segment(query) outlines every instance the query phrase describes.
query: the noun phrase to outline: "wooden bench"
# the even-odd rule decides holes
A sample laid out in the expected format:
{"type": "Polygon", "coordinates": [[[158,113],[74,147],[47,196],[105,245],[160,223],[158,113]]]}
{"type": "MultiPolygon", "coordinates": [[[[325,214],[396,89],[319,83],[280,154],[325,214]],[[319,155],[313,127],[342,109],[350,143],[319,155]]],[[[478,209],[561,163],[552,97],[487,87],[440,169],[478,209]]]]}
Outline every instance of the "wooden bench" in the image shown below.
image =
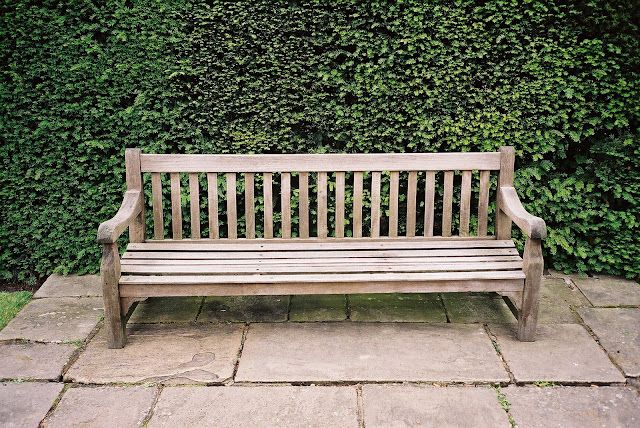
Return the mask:
{"type": "Polygon", "coordinates": [[[525,212],[513,187],[514,149],[503,146],[497,153],[227,155],[177,155],[143,154],[137,149],[127,149],[125,157],[127,190],[117,215],[99,226],[98,242],[104,245],[101,270],[108,347],[121,348],[126,344],[126,323],[137,302],[154,296],[208,296],[448,292],[496,292],[505,297],[518,319],[517,337],[523,341],[535,341],[540,286],[543,269],[541,239],[547,235],[544,221],[525,212]],[[183,236],[183,198],[180,175],[188,184],[190,226],[188,238],[183,236]],[[153,233],[145,231],[145,190],[150,174],[153,233]],[[511,238],[512,221],[527,235],[523,258],[519,255],[511,238]],[[130,243],[121,259],[116,241],[128,226],[130,243]],[[495,235],[488,235],[490,202],[496,198],[495,235]],[[167,239],[165,220],[171,212],[171,239],[167,239]],[[219,217],[217,204],[226,202],[226,217],[219,217]],[[163,200],[172,201],[170,210],[164,211],[163,200]],[[452,236],[452,226],[457,226],[458,236],[452,236]],[[453,219],[459,205],[459,219],[453,219]],[[362,227],[367,214],[371,219],[362,227]]]}

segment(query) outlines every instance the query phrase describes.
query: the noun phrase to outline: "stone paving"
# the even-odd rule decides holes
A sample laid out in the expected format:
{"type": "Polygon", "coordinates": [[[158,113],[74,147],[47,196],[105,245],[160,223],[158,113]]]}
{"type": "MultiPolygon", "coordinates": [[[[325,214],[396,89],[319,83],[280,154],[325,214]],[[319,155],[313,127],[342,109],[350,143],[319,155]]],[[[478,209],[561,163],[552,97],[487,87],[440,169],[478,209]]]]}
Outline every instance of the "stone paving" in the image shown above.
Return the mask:
{"type": "Polygon", "coordinates": [[[51,276],[22,311],[0,333],[0,427],[138,426],[303,427],[404,427],[408,426],[541,427],[640,427],[640,287],[635,282],[611,277],[583,277],[553,272],[543,280],[538,341],[525,344],[514,339],[515,319],[501,298],[494,294],[399,294],[377,295],[157,298],[139,304],[128,325],[129,342],[123,350],[106,349],[98,276],[51,276]]]}

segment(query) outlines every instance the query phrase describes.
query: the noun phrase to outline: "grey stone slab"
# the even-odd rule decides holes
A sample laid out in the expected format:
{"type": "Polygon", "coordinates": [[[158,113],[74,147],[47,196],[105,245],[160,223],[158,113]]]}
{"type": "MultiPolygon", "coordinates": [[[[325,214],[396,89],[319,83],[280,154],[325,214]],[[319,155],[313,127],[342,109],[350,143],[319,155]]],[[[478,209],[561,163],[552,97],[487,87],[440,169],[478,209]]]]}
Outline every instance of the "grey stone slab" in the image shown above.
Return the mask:
{"type": "Polygon", "coordinates": [[[75,426],[98,428],[127,427],[137,427],[141,426],[151,407],[157,392],[156,388],[150,387],[77,387],[66,390],[60,402],[46,424],[47,428],[64,428],[75,426]]]}
{"type": "Polygon", "coordinates": [[[511,404],[510,413],[519,428],[535,427],[547,428],[554,427],[563,428],[570,427],[591,428],[612,427],[640,427],[640,396],[633,388],[615,387],[515,387],[511,386],[502,390],[507,400],[511,404]]]}
{"type": "Polygon", "coordinates": [[[608,276],[601,276],[596,278],[572,278],[573,281],[580,289],[594,306],[611,306],[626,305],[635,306],[640,305],[640,285],[634,281],[616,277],[608,276]]]}
{"type": "Polygon", "coordinates": [[[601,345],[607,350],[614,360],[623,370],[627,376],[640,377],[640,308],[580,308],[579,313],[584,321],[598,337],[601,345]]]}
{"type": "Polygon", "coordinates": [[[360,322],[446,322],[446,317],[443,305],[437,292],[427,294],[354,294],[348,296],[350,309],[350,320],[360,322]]]}
{"type": "Polygon", "coordinates": [[[0,383],[0,425],[4,428],[25,427],[38,427],[40,423],[45,416],[63,388],[63,383],[23,382],[25,383],[0,383]]]}
{"type": "Polygon", "coordinates": [[[429,427],[462,427],[466,426],[494,428],[501,427],[507,428],[511,426],[506,413],[502,408],[498,401],[496,392],[486,387],[448,387],[426,386],[396,385],[363,385],[362,396],[364,412],[364,424],[367,428],[408,427],[422,426],[429,427]]]}
{"type": "Polygon", "coordinates": [[[66,297],[62,298],[50,298],[33,300],[22,309],[18,314],[0,333],[0,340],[19,339],[24,339],[32,341],[59,342],[85,340],[99,321],[102,315],[102,299],[94,297],[84,298],[77,298],[66,297]]]}
{"type": "Polygon", "coordinates": [[[0,379],[26,379],[49,380],[59,380],[63,367],[66,365],[76,348],[74,345],[64,344],[22,343],[0,343],[0,379]]]}
{"type": "Polygon", "coordinates": [[[201,426],[204,421],[215,421],[215,426],[234,428],[291,427],[334,427],[345,428],[358,426],[357,415],[357,395],[354,387],[294,386],[232,386],[228,387],[202,387],[198,388],[168,387],[163,390],[149,422],[149,427],[201,426]]]}
{"type": "Polygon", "coordinates": [[[140,383],[153,382],[169,384],[194,383],[216,383],[224,381],[232,376],[235,362],[240,349],[244,326],[221,324],[214,325],[178,324],[138,324],[128,328],[128,344],[122,349],[108,349],[104,329],[100,331],[66,373],[65,380],[83,383],[140,383]]]}
{"type": "Polygon", "coordinates": [[[195,322],[198,313],[204,297],[157,297],[155,298],[150,298],[138,304],[129,321],[131,323],[176,323],[195,322]]]}
{"type": "Polygon", "coordinates": [[[560,278],[545,278],[542,283],[540,298],[540,305],[539,322],[547,324],[560,324],[577,323],[578,321],[571,311],[570,307],[578,307],[591,306],[590,303],[578,288],[560,278]]]}
{"type": "Polygon", "coordinates": [[[468,381],[507,381],[508,376],[485,331],[481,326],[456,324],[382,323],[314,323],[254,324],[249,327],[236,379],[238,381],[468,381]]]}
{"type": "Polygon", "coordinates": [[[291,306],[289,312],[289,320],[298,322],[305,321],[341,321],[345,320],[347,316],[346,307],[346,295],[296,295],[291,297],[291,306]]]}
{"type": "Polygon", "coordinates": [[[72,274],[68,275],[52,274],[42,285],[34,295],[34,298],[65,297],[97,297],[102,296],[102,291],[101,278],[97,275],[78,275],[72,274]]]}
{"type": "Polygon", "coordinates": [[[452,323],[503,323],[516,322],[516,319],[509,308],[500,296],[489,293],[443,293],[442,296],[449,318],[452,323]]]}
{"type": "Polygon", "coordinates": [[[206,297],[198,322],[283,322],[287,320],[287,315],[289,304],[289,296],[233,296],[229,297],[206,297]]]}
{"type": "Polygon", "coordinates": [[[611,362],[603,351],[581,325],[573,324],[543,325],[538,325],[537,341],[533,342],[519,342],[515,336],[516,325],[490,325],[491,332],[496,335],[499,348],[517,382],[551,381],[556,382],[623,382],[624,378],[611,362]]]}

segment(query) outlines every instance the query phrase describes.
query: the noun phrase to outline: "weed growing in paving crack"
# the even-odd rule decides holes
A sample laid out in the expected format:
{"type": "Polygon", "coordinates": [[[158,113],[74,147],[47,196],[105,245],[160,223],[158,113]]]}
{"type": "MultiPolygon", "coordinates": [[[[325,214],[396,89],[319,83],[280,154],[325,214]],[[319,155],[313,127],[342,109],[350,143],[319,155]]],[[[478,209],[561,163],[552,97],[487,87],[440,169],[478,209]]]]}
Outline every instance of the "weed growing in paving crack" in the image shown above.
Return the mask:
{"type": "Polygon", "coordinates": [[[555,385],[555,383],[554,382],[544,381],[537,381],[533,383],[535,384],[534,385],[538,387],[554,387],[555,385]]]}
{"type": "Polygon", "coordinates": [[[505,412],[507,413],[508,419],[512,427],[516,427],[515,422],[509,412],[510,407],[510,403],[507,401],[506,396],[502,392],[499,386],[490,386],[488,387],[497,393],[497,395],[498,401],[502,407],[505,412]]]}

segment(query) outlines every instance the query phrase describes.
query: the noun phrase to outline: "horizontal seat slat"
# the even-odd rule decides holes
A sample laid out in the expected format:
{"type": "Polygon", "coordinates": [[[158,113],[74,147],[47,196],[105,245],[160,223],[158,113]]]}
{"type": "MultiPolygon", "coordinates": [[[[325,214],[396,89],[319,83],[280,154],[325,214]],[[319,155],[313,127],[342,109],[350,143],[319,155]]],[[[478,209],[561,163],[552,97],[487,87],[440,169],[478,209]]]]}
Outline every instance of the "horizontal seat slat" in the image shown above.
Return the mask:
{"type": "Polygon", "coordinates": [[[421,237],[413,238],[395,239],[391,238],[341,239],[337,238],[324,240],[314,239],[280,240],[276,239],[228,240],[200,240],[196,242],[184,240],[179,241],[159,242],[131,243],[127,246],[128,251],[270,251],[325,250],[410,249],[451,248],[507,248],[514,247],[514,243],[510,240],[448,240],[428,239],[421,237]]]}
{"type": "Polygon", "coordinates": [[[192,172],[225,173],[302,172],[372,171],[474,170],[500,170],[500,153],[417,153],[413,154],[273,154],[247,155],[181,154],[141,154],[141,172],[192,172]]]}
{"type": "Polygon", "coordinates": [[[126,252],[123,256],[123,262],[130,259],[141,260],[151,259],[168,260],[209,260],[262,259],[295,259],[322,258],[350,258],[407,257],[443,257],[464,256],[468,257],[485,256],[519,256],[516,248],[470,248],[468,249],[455,249],[391,250],[355,250],[301,251],[213,251],[209,252],[189,251],[134,251],[126,252]]]}

